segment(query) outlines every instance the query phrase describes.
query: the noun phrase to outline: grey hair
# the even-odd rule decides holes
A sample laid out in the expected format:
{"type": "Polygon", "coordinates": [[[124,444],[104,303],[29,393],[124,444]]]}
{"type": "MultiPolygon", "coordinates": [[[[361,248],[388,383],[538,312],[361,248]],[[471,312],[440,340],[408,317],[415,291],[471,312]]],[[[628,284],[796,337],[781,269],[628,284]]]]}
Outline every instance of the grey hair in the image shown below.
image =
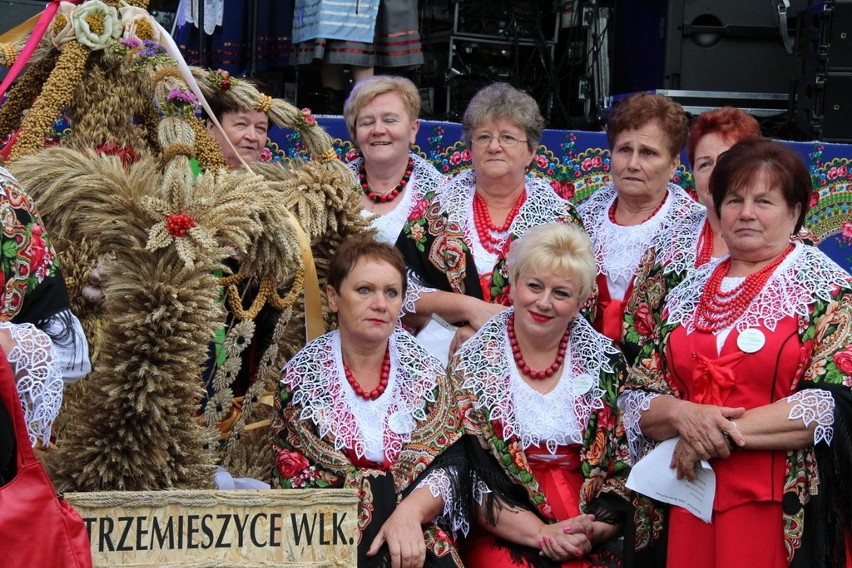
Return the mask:
{"type": "Polygon", "coordinates": [[[471,145],[471,138],[473,130],[492,120],[499,119],[507,119],[525,130],[528,149],[531,151],[538,148],[545,122],[540,112],[537,102],[528,94],[504,82],[498,82],[485,87],[476,93],[469,103],[462,119],[463,139],[469,149],[471,145]]]}

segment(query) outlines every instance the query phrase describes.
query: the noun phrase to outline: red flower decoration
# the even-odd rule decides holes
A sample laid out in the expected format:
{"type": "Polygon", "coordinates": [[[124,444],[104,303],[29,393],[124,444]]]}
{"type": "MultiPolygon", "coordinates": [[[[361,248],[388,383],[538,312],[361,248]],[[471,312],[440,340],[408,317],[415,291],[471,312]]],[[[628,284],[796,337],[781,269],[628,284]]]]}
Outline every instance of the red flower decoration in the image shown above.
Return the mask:
{"type": "Polygon", "coordinates": [[[848,376],[852,376],[852,346],[848,346],[845,350],[833,356],[834,363],[841,372],[848,376]]]}
{"type": "Polygon", "coordinates": [[[279,473],[282,477],[291,478],[297,475],[309,467],[309,463],[303,454],[294,451],[282,450],[278,453],[276,464],[279,473]]]}
{"type": "Polygon", "coordinates": [[[115,155],[120,158],[124,167],[127,167],[137,161],[138,157],[132,149],[127,146],[123,147],[119,147],[116,141],[109,141],[95,148],[100,155],[115,155]]]}
{"type": "Polygon", "coordinates": [[[644,337],[651,337],[654,326],[653,317],[647,304],[641,304],[634,313],[634,326],[637,332],[644,337]]]}
{"type": "Polygon", "coordinates": [[[166,226],[169,233],[173,238],[184,236],[188,231],[196,225],[196,224],[193,218],[185,214],[171,214],[166,217],[166,226]]]}

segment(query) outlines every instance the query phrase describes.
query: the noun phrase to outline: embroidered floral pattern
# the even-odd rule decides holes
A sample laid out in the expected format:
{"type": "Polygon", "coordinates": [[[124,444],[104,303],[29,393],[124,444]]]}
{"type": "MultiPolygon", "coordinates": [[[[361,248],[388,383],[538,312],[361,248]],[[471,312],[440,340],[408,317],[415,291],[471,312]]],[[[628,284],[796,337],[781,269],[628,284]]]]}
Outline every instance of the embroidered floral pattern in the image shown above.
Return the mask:
{"type": "Polygon", "coordinates": [[[494,317],[458,350],[451,364],[451,373],[458,387],[458,399],[465,429],[479,438],[481,444],[493,454],[512,478],[526,488],[531,501],[543,515],[552,518],[552,511],[527,462],[526,451],[531,448],[545,448],[553,455],[561,445],[581,444],[581,468],[584,478],[582,507],[602,491],[612,491],[625,497],[624,482],[627,470],[627,441],[619,420],[616,401],[619,378],[624,372],[624,360],[611,341],[595,331],[585,319],[577,318],[572,324],[569,351],[566,355],[566,370],[557,387],[545,397],[520,385],[507,339],[508,310],[494,317]],[[529,410],[542,402],[541,398],[549,398],[546,403],[558,409],[530,414],[529,410]],[[592,379],[587,388],[578,388],[581,375],[589,375],[592,379]],[[552,414],[552,418],[541,423],[545,414],[552,414]],[[566,421],[566,414],[574,418],[566,421]]]}
{"type": "MultiPolygon", "coordinates": [[[[735,325],[739,329],[760,325],[772,330],[782,318],[793,316],[797,318],[801,360],[792,384],[799,391],[790,398],[798,403],[791,411],[791,418],[815,421],[824,428],[819,432],[820,439],[827,439],[828,404],[820,394],[808,393],[822,383],[850,385],[849,375],[836,366],[835,358],[847,349],[852,332],[852,278],[822,253],[809,245],[796,244],[796,248],[778,268],[735,325]]],[[[717,263],[713,262],[696,270],[671,292],[663,312],[663,319],[652,340],[645,344],[636,363],[631,369],[626,388],[681,397],[668,381],[668,370],[661,354],[665,351],[672,330],[678,325],[691,326],[690,305],[694,307],[701,288],[717,263]]],[[[784,539],[789,563],[801,545],[804,529],[804,506],[819,490],[819,476],[813,447],[787,452],[787,473],[784,485],[785,501],[784,528],[784,539]]],[[[646,410],[650,398],[626,399],[625,414],[646,410]]],[[[646,515],[641,521],[654,534],[659,534],[659,526],[646,515]]],[[[630,424],[639,417],[625,415],[625,422],[630,424]]]]}

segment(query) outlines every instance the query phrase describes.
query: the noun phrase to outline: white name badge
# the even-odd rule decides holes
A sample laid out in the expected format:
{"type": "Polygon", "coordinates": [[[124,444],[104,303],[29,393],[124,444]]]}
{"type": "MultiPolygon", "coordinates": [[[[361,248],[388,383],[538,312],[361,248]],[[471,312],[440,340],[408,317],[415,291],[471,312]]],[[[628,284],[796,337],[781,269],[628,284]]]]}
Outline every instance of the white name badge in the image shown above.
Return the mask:
{"type": "Polygon", "coordinates": [[[741,332],[737,339],[737,345],[742,352],[749,353],[754,353],[762,349],[765,344],[766,339],[764,333],[758,329],[750,328],[741,332]]]}
{"type": "Polygon", "coordinates": [[[576,396],[582,395],[590,391],[594,385],[596,381],[590,374],[583,373],[573,377],[572,386],[572,393],[576,396]]]}

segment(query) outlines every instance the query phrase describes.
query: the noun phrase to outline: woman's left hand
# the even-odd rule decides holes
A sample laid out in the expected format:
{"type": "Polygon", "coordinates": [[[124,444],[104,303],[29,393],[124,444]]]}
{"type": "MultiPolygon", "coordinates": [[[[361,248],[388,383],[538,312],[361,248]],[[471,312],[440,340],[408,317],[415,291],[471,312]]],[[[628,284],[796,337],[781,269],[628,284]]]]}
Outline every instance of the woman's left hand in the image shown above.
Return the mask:
{"type": "Polygon", "coordinates": [[[557,523],[544,525],[539,533],[539,546],[541,550],[541,555],[556,561],[565,561],[585,556],[592,548],[591,536],[593,532],[592,524],[594,517],[589,515],[581,515],[577,517],[557,523]]]}
{"type": "Polygon", "coordinates": [[[379,551],[384,543],[388,544],[392,568],[420,568],[425,564],[426,548],[419,514],[411,508],[398,507],[383,525],[366,554],[370,557],[375,556],[379,551]]]}
{"type": "Polygon", "coordinates": [[[701,458],[693,446],[686,442],[684,438],[680,438],[675,447],[670,467],[676,468],[677,472],[677,478],[682,480],[685,476],[690,482],[696,479],[695,469],[701,458]]]}

